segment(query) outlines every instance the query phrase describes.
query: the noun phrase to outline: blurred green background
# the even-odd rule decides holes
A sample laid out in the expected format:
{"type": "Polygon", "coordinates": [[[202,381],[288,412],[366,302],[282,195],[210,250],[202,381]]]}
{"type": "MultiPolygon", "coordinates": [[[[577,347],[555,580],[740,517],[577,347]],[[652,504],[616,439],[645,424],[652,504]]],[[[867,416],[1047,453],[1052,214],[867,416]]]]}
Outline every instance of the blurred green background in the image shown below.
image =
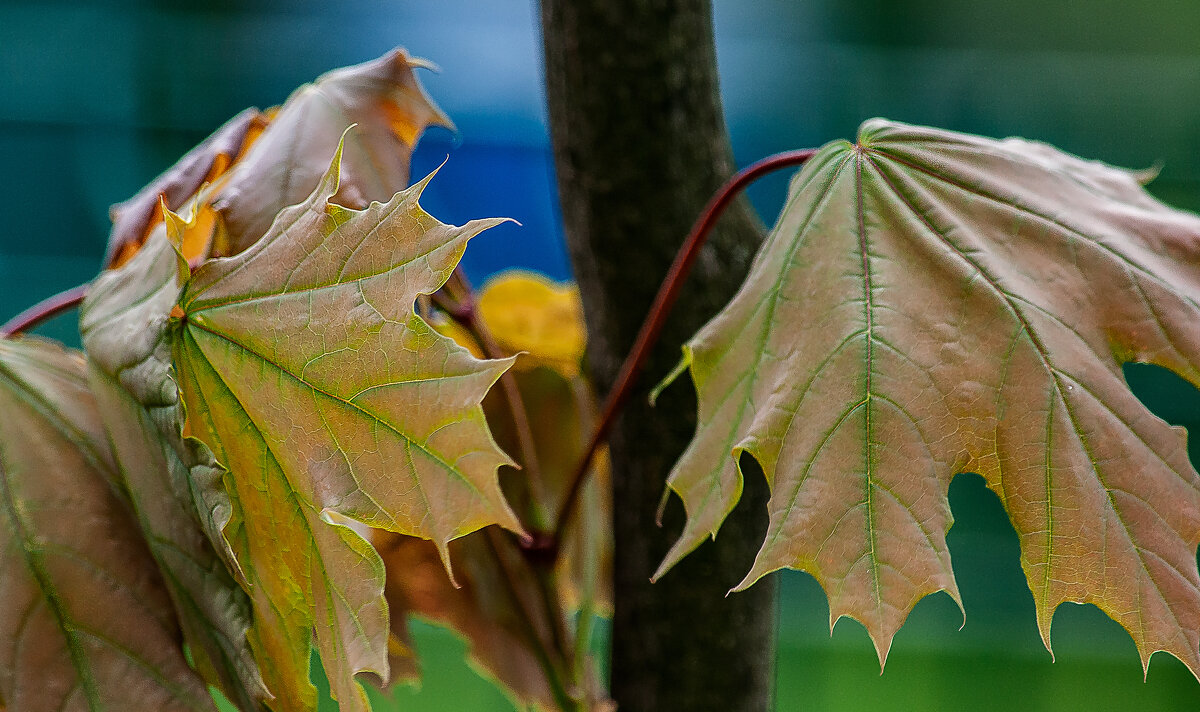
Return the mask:
{"type": "MultiPolygon", "coordinates": [[[[87,280],[96,272],[105,242],[108,205],[127,197],[240,108],[280,103],[292,88],[333,67],[368,60],[399,44],[443,67],[422,77],[431,93],[459,125],[459,136],[437,130],[423,140],[414,160],[418,175],[451,158],[422,199],[428,210],[449,223],[490,215],[511,215],[524,226],[502,225],[474,243],[465,263],[475,277],[515,264],[563,278],[570,276],[558,225],[541,82],[536,6],[524,0],[443,0],[418,4],[394,0],[161,2],[58,0],[22,3],[0,0],[0,189],[6,211],[0,232],[0,321],[43,297],[87,280]]],[[[1151,190],[1174,205],[1200,207],[1200,1],[1078,0],[716,0],[718,47],[727,114],[738,160],[745,164],[771,152],[852,136],[860,120],[877,116],[994,136],[1020,135],[1050,142],[1074,153],[1132,167],[1164,166],[1151,190]]],[[[897,639],[882,677],[866,634],[855,622],[841,622],[830,639],[826,601],[811,577],[783,575],[776,694],[778,710],[1199,710],[1200,684],[1174,659],[1156,655],[1145,683],[1131,638],[1092,607],[1063,606],[1054,620],[1055,664],[1041,645],[1008,519],[977,476],[957,477],[949,493],[957,522],[948,536],[968,619],[942,594],[920,603],[897,639]]],[[[417,626],[427,676],[421,692],[398,690],[391,710],[511,710],[504,697],[462,662],[463,643],[432,626],[417,626]]],[[[1194,388],[1158,368],[1134,367],[1126,372],[1136,391],[1160,416],[1197,431],[1200,399],[1194,388]]],[[[756,185],[750,192],[768,224],[779,206],[787,178],[781,174],[756,185]]],[[[77,343],[72,316],[48,324],[42,332],[77,343]]]]}

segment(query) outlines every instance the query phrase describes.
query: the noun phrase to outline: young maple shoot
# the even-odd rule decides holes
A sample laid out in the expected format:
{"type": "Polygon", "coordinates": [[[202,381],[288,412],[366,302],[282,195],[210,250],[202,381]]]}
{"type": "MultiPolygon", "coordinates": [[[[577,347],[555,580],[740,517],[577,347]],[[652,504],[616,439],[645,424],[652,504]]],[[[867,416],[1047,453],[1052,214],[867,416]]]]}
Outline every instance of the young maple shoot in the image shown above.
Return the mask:
{"type": "MultiPolygon", "coordinates": [[[[20,318],[0,341],[0,546],[6,606],[0,609],[0,708],[214,710],[207,683],[239,710],[314,711],[318,699],[308,673],[314,649],[342,709],[369,710],[365,684],[419,676],[406,621],[416,614],[456,629],[471,642],[473,658],[522,706],[589,711],[610,705],[588,648],[591,618],[608,610],[609,503],[602,440],[625,391],[599,416],[582,367],[585,343],[578,293],[530,274],[508,275],[475,292],[457,267],[469,240],[500,219],[444,225],[417,204],[432,175],[410,187],[408,158],[426,126],[450,124],[415,81],[416,62],[399,50],[373,62],[333,72],[296,91],[279,110],[243,112],[116,211],[106,264],[81,306],[82,355],[18,334],[38,317],[20,318]],[[131,618],[132,643],[105,626],[131,618]]],[[[687,527],[660,567],[659,576],[718,530],[742,493],[741,454],[756,458],[771,487],[767,538],[739,590],[780,567],[809,571],[829,594],[831,624],[846,615],[866,626],[882,663],[905,616],[924,595],[944,590],[962,607],[945,539],[952,520],[946,493],[956,473],[981,473],[1012,519],[1046,648],[1055,607],[1063,601],[1094,603],[1131,632],[1144,665],[1162,649],[1200,676],[1200,477],[1186,457],[1185,433],[1153,416],[1126,387],[1120,367],[1132,361],[1163,365],[1200,387],[1200,218],[1159,204],[1130,173],[1019,139],[1000,141],[872,119],[857,137],[786,159],[806,162],[740,293],[683,348],[700,400],[696,436],[667,479],[688,510],[687,527]]],[[[691,259],[684,251],[624,372],[633,379],[691,259]]]]}

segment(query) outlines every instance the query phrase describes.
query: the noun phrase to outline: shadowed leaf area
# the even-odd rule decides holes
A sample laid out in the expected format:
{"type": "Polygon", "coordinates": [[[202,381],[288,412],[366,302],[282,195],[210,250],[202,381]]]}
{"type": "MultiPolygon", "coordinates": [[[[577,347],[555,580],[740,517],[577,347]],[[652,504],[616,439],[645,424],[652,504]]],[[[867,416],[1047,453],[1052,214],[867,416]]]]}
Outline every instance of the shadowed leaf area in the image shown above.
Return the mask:
{"type": "Polygon", "coordinates": [[[88,389],[83,355],[36,338],[0,341],[0,531],[0,708],[34,711],[166,710],[183,712],[215,709],[202,680],[186,664],[171,600],[122,493],[95,400],[88,389]]]}
{"type": "MultiPolygon", "coordinates": [[[[572,519],[552,574],[553,587],[539,591],[537,576],[511,538],[480,530],[452,543],[450,550],[461,587],[455,588],[446,577],[432,542],[377,530],[371,539],[385,563],[392,632],[392,679],[419,679],[423,661],[410,636],[409,619],[424,619],[452,629],[469,642],[471,663],[502,686],[520,709],[557,710],[551,681],[543,665],[555,666],[555,674],[571,683],[563,686],[588,709],[606,709],[607,702],[586,647],[594,614],[611,610],[611,506],[607,457],[600,457],[582,494],[584,504],[572,519]]],[[[523,450],[505,389],[493,388],[482,403],[490,426],[503,450],[536,460],[536,466],[505,472],[506,494],[511,502],[534,508],[534,518],[545,526],[560,505],[595,418],[596,406],[590,385],[580,372],[585,342],[582,308],[574,285],[559,285],[531,272],[511,271],[490,279],[478,295],[477,318],[505,355],[516,355],[512,378],[524,407],[533,452],[523,450]]],[[[481,358],[484,351],[471,332],[444,314],[435,313],[432,325],[481,358]]]]}
{"type": "Polygon", "coordinates": [[[716,531],[741,494],[738,454],[747,452],[761,464],[771,490],[767,536],[741,589],[772,570],[787,567],[812,573],[829,597],[831,624],[844,615],[864,624],[883,663],[897,629],[920,598],[940,590],[961,602],[944,537],[952,523],[946,492],[955,473],[977,472],[999,497],[1020,539],[1023,566],[1047,649],[1053,613],[1061,602],[1093,603],[1130,631],[1145,666],[1155,651],[1168,651],[1200,675],[1200,584],[1195,557],[1200,534],[1200,479],[1187,457],[1185,431],[1154,416],[1129,390],[1121,370],[1126,362],[1154,363],[1200,386],[1200,218],[1164,205],[1142,190],[1138,175],[1016,138],[998,141],[872,119],[862,126],[857,143],[839,142],[824,147],[793,180],[787,204],[737,297],[684,347],[700,403],[696,436],[670,476],[669,487],[684,500],[689,522],[658,575],[716,531]]]}
{"type": "Polygon", "coordinates": [[[145,245],[120,266],[97,277],[81,310],[81,333],[88,357],[87,379],[105,416],[104,423],[122,481],[144,536],[162,572],[175,605],[192,658],[202,675],[244,710],[259,709],[267,693],[245,636],[250,624],[250,604],[231,572],[232,556],[220,533],[230,515],[230,505],[222,485],[223,471],[206,447],[182,437],[178,392],[171,371],[169,343],[164,339],[168,316],[178,294],[186,268],[167,239],[161,224],[145,245]]]}

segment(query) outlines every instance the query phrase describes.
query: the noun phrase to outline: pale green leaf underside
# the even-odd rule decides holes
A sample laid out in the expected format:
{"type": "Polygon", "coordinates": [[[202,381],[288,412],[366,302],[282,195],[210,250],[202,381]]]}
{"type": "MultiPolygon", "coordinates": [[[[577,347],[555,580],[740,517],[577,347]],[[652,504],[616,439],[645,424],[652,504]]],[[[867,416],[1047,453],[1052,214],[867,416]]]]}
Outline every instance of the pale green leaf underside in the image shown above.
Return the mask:
{"type": "Polygon", "coordinates": [[[416,296],[434,292],[450,275],[470,238],[498,221],[476,221],[460,228],[441,224],[418,207],[417,200],[425,182],[358,212],[329,202],[338,190],[339,151],[328,174],[305,203],[283,210],[262,240],[234,258],[206,262],[189,281],[179,302],[184,313],[174,337],[175,362],[193,433],[210,445],[230,472],[225,482],[235,508],[229,539],[249,582],[256,618],[252,641],[274,665],[306,668],[309,633],[316,622],[318,649],[342,709],[366,709],[366,699],[352,677],[361,670],[387,675],[387,616],[383,597],[383,567],[378,555],[344,520],[434,540],[443,555],[448,541],[492,523],[521,530],[499,490],[496,469],[509,461],[491,439],[479,402],[511,361],[481,361],[433,330],[412,311],[416,296]]]}
{"type": "Polygon", "coordinates": [[[234,560],[221,532],[230,518],[230,505],[221,480],[223,471],[203,444],[181,437],[182,419],[177,388],[170,372],[170,348],[165,336],[169,313],[182,287],[180,261],[161,224],[149,237],[144,247],[122,267],[102,273],[94,282],[81,311],[81,331],[89,359],[88,380],[102,408],[123,486],[128,492],[144,536],[162,571],[198,670],[243,710],[258,709],[267,693],[245,636],[250,624],[250,603],[230,572],[234,560]]]}
{"type": "Polygon", "coordinates": [[[232,170],[227,185],[222,186],[214,202],[224,222],[228,244],[216,246],[219,254],[238,254],[265,234],[278,212],[305,199],[326,170],[329,157],[337,147],[347,125],[357,124],[357,130],[344,138],[345,158],[337,204],[358,208],[373,200],[385,200],[409,184],[409,158],[420,134],[430,125],[453,127],[449,119],[433,104],[416,78],[414,69],[427,65],[398,48],[377,59],[362,64],[334,70],[295,90],[261,136],[232,170]]]}
{"type": "Polygon", "coordinates": [[[1162,205],[1145,193],[1132,174],[1024,140],[992,140],[874,120],[864,125],[857,143],[838,142],[822,149],[794,179],[787,205],[739,294],[684,349],[699,395],[698,433],[669,478],[688,510],[688,525],[658,575],[716,531],[741,494],[737,455],[746,451],[760,462],[772,490],[767,537],[741,588],[782,567],[814,574],[830,598],[831,623],[843,615],[864,623],[883,661],[895,633],[918,600],[940,589],[960,600],[944,536],[953,522],[946,498],[950,480],[958,472],[978,472],[1001,499],[1020,538],[1023,563],[1047,647],[1053,611],[1063,601],[1095,603],[1130,631],[1145,665],[1153,651],[1166,650],[1200,674],[1200,587],[1195,558],[1200,535],[1200,479],[1186,457],[1185,434],[1151,415],[1126,387],[1120,366],[1128,360],[1159,364],[1200,385],[1200,218],[1162,205]]]}
{"type": "Polygon", "coordinates": [[[215,709],[202,681],[186,664],[171,602],[151,555],[120,496],[112,456],[105,439],[97,404],[88,390],[81,355],[36,339],[0,340],[0,703],[12,710],[63,710],[68,712],[149,709],[179,712],[215,709]]]}

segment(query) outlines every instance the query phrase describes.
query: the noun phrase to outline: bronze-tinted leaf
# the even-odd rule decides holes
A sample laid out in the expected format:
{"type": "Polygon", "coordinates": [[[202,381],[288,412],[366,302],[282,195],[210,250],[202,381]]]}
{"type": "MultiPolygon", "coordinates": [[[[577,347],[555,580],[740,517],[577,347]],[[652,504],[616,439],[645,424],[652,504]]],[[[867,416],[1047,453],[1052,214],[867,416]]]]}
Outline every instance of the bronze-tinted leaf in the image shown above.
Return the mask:
{"type": "MultiPolygon", "coordinates": [[[[211,255],[238,253],[260,238],[281,208],[305,199],[319,183],[347,125],[359,124],[347,140],[338,201],[359,208],[369,200],[385,200],[408,185],[408,160],[419,134],[428,125],[450,123],[427,98],[412,70],[422,65],[398,50],[370,63],[335,71],[296,91],[284,107],[261,113],[249,109],[233,119],[132,199],[114,207],[109,270],[93,286],[82,315],[85,342],[93,360],[90,376],[99,396],[116,415],[109,428],[142,525],[166,577],[199,670],[242,709],[256,708],[266,694],[254,657],[269,670],[278,709],[308,709],[315,705],[315,691],[307,680],[311,623],[285,626],[281,635],[290,640],[287,656],[278,656],[256,637],[253,657],[246,637],[251,605],[235,584],[235,575],[249,588],[253,577],[243,572],[229,542],[245,540],[244,510],[232,506],[223,484],[224,471],[207,446],[181,433],[182,415],[164,331],[190,268],[211,255]],[[194,215],[186,231],[175,218],[175,250],[168,239],[163,207],[194,215]]],[[[260,612],[259,630],[271,627],[274,614],[260,612]]],[[[336,576],[356,577],[352,565],[336,576]]]]}
{"type": "Polygon", "coordinates": [[[196,209],[205,225],[193,231],[183,251],[187,259],[198,262],[211,252],[223,256],[239,253],[263,235],[280,210],[304,200],[318,184],[346,126],[358,124],[358,130],[347,138],[338,204],[360,209],[373,199],[382,201],[408,186],[410,156],[421,133],[430,125],[452,127],[450,120],[428,99],[413,70],[427,65],[397,49],[374,61],[333,71],[296,90],[283,106],[261,112],[250,108],[233,118],[132,198],[112,207],[113,226],[105,265],[119,266],[132,256],[162,222],[161,202],[175,212],[192,202],[204,184],[212,185],[196,209]]]}
{"type": "Polygon", "coordinates": [[[1128,389],[1120,367],[1129,360],[1162,365],[1200,386],[1200,218],[1159,204],[1140,187],[1135,175],[1024,140],[997,141],[875,120],[863,125],[857,143],[839,142],[823,148],[794,179],[787,205],[739,294],[684,349],[700,397],[697,435],[669,478],[690,514],[685,531],[660,573],[716,531],[741,494],[738,454],[746,451],[760,462],[771,488],[769,531],[743,587],[781,566],[805,570],[816,577],[830,597],[831,621],[846,615],[865,624],[882,660],[907,613],[925,595],[942,589],[959,600],[944,535],[952,523],[946,489],[956,472],[978,472],[1001,499],[1021,540],[1022,560],[1047,648],[1053,611],[1063,601],[1094,603],[1130,631],[1144,664],[1155,651],[1168,651],[1200,674],[1200,583],[1195,558],[1200,535],[1200,478],[1186,457],[1185,433],[1153,416],[1128,389]]]}
{"type": "Polygon", "coordinates": [[[145,242],[155,227],[162,222],[161,202],[174,210],[181,210],[186,203],[193,198],[204,184],[211,182],[223,174],[261,133],[267,122],[267,117],[254,109],[247,109],[236,116],[190,151],[173,166],[131,198],[109,209],[113,224],[105,260],[105,266],[118,267],[128,260],[145,242]]]}
{"type": "Polygon", "coordinates": [[[141,249],[118,268],[104,272],[94,282],[82,309],[81,330],[89,358],[88,380],[107,417],[105,423],[119,466],[121,482],[130,495],[136,517],[164,576],[198,670],[242,710],[257,709],[267,694],[245,637],[250,624],[250,603],[230,572],[234,561],[222,533],[232,510],[222,484],[223,471],[203,444],[181,437],[182,419],[177,388],[170,372],[170,346],[166,338],[167,318],[180,290],[187,268],[168,240],[161,222],[141,249]]]}
{"type": "Polygon", "coordinates": [[[35,339],[0,340],[0,602],[0,699],[14,710],[154,710],[191,711],[215,709],[202,681],[187,665],[170,598],[124,500],[118,495],[112,455],[105,440],[96,403],[88,390],[81,355],[35,339]]]}
{"type": "Polygon", "coordinates": [[[461,227],[446,226],[425,213],[416,202],[426,181],[359,212],[331,202],[339,192],[340,147],[323,179],[306,201],[282,211],[265,237],[233,258],[209,260],[190,278],[179,301],[172,345],[190,431],[210,446],[229,471],[226,481],[235,512],[227,534],[248,581],[256,618],[251,638],[279,709],[302,709],[314,702],[305,680],[312,630],[335,696],[345,709],[366,710],[367,701],[353,674],[366,670],[387,678],[387,622],[382,561],[347,520],[433,540],[448,566],[447,542],[494,522],[518,532],[521,527],[500,493],[495,470],[508,460],[491,439],[479,402],[510,361],[481,361],[436,332],[413,311],[416,297],[436,291],[452,272],[469,239],[499,220],[475,221],[461,227]]]}
{"type": "Polygon", "coordinates": [[[420,134],[430,125],[452,126],[448,118],[430,101],[412,70],[426,64],[411,58],[400,48],[374,61],[333,71],[296,90],[272,118],[269,125],[218,186],[211,201],[224,222],[214,252],[219,255],[234,255],[262,237],[280,210],[305,200],[320,181],[345,129],[353,123],[359,127],[346,137],[340,188],[335,202],[348,208],[363,208],[371,201],[385,201],[409,185],[409,158],[420,134]]]}

